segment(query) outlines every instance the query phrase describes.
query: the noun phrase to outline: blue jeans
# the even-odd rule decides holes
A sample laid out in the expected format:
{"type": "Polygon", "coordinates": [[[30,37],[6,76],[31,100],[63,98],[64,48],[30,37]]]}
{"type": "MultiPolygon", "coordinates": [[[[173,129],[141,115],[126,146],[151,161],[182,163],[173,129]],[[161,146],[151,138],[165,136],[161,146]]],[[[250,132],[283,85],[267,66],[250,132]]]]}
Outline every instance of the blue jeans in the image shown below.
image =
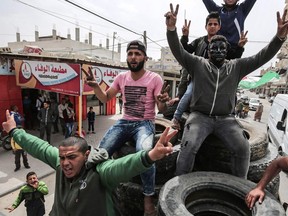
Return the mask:
{"type": "Polygon", "coordinates": [[[65,132],[66,130],[65,134],[65,138],[67,138],[71,136],[73,130],[74,124],[74,122],[70,122],[72,123],[65,123],[66,128],[65,132]]]}
{"type": "Polygon", "coordinates": [[[181,149],[177,159],[176,170],[176,175],[179,175],[191,172],[193,168],[196,155],[203,142],[208,135],[212,133],[222,140],[225,145],[230,151],[232,155],[231,158],[231,166],[232,174],[239,177],[243,178],[247,178],[250,160],[250,148],[249,143],[246,137],[243,129],[235,118],[234,115],[222,117],[210,117],[206,115],[199,112],[191,112],[186,122],[181,143],[181,149]]]}
{"type": "MultiPolygon", "coordinates": [[[[121,148],[126,142],[132,140],[136,142],[136,151],[149,150],[153,147],[153,143],[155,131],[155,123],[149,120],[136,121],[132,121],[120,119],[108,130],[103,138],[100,143],[100,148],[105,148],[110,156],[115,152],[121,148]]],[[[143,191],[144,195],[149,196],[153,195],[155,186],[155,171],[156,173],[155,164],[146,171],[140,175],[142,180],[143,186],[143,191]]]]}
{"type": "Polygon", "coordinates": [[[192,96],[193,84],[194,83],[190,82],[184,94],[180,100],[178,104],[177,108],[174,114],[173,118],[179,121],[181,119],[182,115],[187,109],[190,103],[192,96]]]}

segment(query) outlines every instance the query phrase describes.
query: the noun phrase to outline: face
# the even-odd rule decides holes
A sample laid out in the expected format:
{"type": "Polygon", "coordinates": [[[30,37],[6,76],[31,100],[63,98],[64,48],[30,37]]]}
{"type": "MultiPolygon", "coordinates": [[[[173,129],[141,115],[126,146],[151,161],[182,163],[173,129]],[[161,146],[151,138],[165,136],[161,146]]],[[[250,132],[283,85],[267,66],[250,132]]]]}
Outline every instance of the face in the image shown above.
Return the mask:
{"type": "Polygon", "coordinates": [[[32,185],[33,185],[38,182],[38,179],[36,175],[30,175],[27,180],[27,184],[32,185]]]}
{"type": "Polygon", "coordinates": [[[146,60],[146,57],[143,52],[137,49],[130,49],[132,50],[128,50],[127,55],[127,64],[129,69],[133,72],[138,72],[144,68],[144,64],[146,60]]]}
{"type": "Polygon", "coordinates": [[[43,103],[43,107],[46,108],[50,107],[49,106],[49,104],[47,103],[43,103]]]}
{"type": "Polygon", "coordinates": [[[77,176],[78,176],[88,157],[89,153],[89,151],[88,151],[84,154],[81,152],[79,152],[79,147],[75,145],[73,146],[59,146],[59,151],[60,165],[64,174],[67,178],[73,178],[77,176]]]}
{"type": "Polygon", "coordinates": [[[224,0],[224,3],[229,6],[232,6],[236,4],[239,0],[224,0]]]}
{"type": "Polygon", "coordinates": [[[211,18],[213,19],[209,19],[207,24],[205,28],[206,28],[208,35],[211,37],[217,34],[217,33],[220,29],[220,26],[217,19],[211,18]]]}
{"type": "Polygon", "coordinates": [[[225,42],[221,41],[215,41],[209,45],[209,53],[210,57],[212,60],[213,61],[219,62],[223,61],[226,57],[227,53],[227,44],[225,42]]]}

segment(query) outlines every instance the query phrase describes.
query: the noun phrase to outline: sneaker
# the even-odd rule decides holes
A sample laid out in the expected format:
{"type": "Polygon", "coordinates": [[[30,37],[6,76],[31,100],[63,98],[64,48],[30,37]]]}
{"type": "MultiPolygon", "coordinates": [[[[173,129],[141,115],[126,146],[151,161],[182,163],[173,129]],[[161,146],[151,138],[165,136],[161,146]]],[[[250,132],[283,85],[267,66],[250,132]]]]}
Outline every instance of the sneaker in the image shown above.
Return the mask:
{"type": "Polygon", "coordinates": [[[18,172],[16,171],[20,170],[20,168],[16,168],[15,167],[14,172],[18,172]]]}
{"type": "Polygon", "coordinates": [[[174,117],[172,120],[173,126],[172,124],[172,128],[177,130],[181,130],[180,122],[176,119],[174,117]]]}
{"type": "Polygon", "coordinates": [[[26,166],[24,167],[28,169],[32,168],[28,165],[26,166]]]}
{"type": "Polygon", "coordinates": [[[94,130],[92,133],[95,134],[94,130]]]}

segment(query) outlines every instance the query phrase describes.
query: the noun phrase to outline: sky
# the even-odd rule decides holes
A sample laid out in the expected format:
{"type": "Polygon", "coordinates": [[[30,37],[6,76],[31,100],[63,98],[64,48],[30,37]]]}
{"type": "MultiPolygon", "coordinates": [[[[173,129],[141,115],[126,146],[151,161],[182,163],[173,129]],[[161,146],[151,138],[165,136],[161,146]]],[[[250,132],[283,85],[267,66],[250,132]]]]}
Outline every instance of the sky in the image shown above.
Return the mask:
{"type": "MultiPolygon", "coordinates": [[[[143,40],[144,31],[146,31],[147,39],[147,54],[154,59],[160,59],[161,55],[161,47],[167,47],[166,28],[164,14],[170,10],[170,2],[174,5],[179,4],[179,10],[177,24],[177,32],[181,37],[181,29],[184,23],[184,19],[191,20],[189,43],[196,38],[206,34],[205,25],[205,19],[208,14],[202,0],[180,0],[176,1],[156,0],[135,1],[127,0],[111,0],[107,1],[103,0],[51,0],[47,1],[39,0],[1,0],[0,15],[1,30],[0,33],[0,47],[5,47],[10,42],[16,42],[16,32],[20,32],[21,40],[31,41],[35,40],[34,32],[38,29],[40,37],[52,34],[52,29],[56,29],[58,35],[66,37],[69,32],[73,40],[75,37],[75,28],[80,27],[80,39],[83,43],[88,37],[88,33],[92,31],[93,37],[93,44],[106,46],[106,38],[110,38],[110,48],[112,51],[112,43],[113,33],[115,36],[115,45],[121,42],[122,46],[121,60],[125,61],[126,53],[125,53],[127,42],[136,39],[143,40]],[[84,9],[81,9],[70,2],[78,5],[84,9]],[[93,13],[86,12],[84,8],[92,12],[93,13]]],[[[280,11],[281,15],[285,6],[285,0],[258,0],[245,21],[245,30],[248,30],[248,42],[245,47],[243,57],[254,55],[264,47],[272,38],[276,33],[277,27],[276,12],[280,11]]],[[[254,74],[259,74],[260,70],[275,64],[276,58],[275,58],[260,68],[259,71],[255,71],[254,74]]],[[[223,3],[223,0],[213,0],[218,4],[223,3]]],[[[117,50],[116,45],[114,50],[117,50]]]]}

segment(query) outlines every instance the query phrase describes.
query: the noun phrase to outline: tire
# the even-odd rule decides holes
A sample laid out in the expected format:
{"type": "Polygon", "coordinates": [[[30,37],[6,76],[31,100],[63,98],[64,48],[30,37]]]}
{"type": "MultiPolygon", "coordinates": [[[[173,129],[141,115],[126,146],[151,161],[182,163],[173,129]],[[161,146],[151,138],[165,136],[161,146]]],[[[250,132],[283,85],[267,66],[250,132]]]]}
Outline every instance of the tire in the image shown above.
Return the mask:
{"type": "MultiPolygon", "coordinates": [[[[156,117],[155,120],[155,128],[154,145],[155,145],[160,138],[162,134],[166,127],[172,127],[173,124],[172,121],[169,120],[164,118],[158,117],[156,117]]],[[[170,142],[174,145],[177,143],[178,143],[178,134],[175,135],[175,136],[171,138],[170,142]]]]}
{"type": "Polygon", "coordinates": [[[209,215],[223,215],[244,216],[248,215],[259,216],[265,215],[266,216],[285,216],[284,209],[274,196],[267,191],[265,198],[261,205],[257,202],[252,212],[247,207],[244,200],[247,193],[257,185],[254,183],[228,174],[213,172],[195,172],[175,177],[168,181],[162,188],[160,192],[158,204],[158,215],[173,216],[209,215]]]}
{"type": "MultiPolygon", "coordinates": [[[[143,216],[144,212],[144,198],[142,185],[136,183],[128,182],[126,183],[121,183],[115,190],[115,204],[117,208],[121,214],[121,216],[143,216]]],[[[162,185],[156,185],[155,188],[154,203],[156,207],[158,200],[158,198],[162,185]]]]}
{"type": "Polygon", "coordinates": [[[7,136],[3,138],[2,145],[3,148],[8,151],[12,150],[11,141],[11,137],[7,136]]]}
{"type": "MultiPolygon", "coordinates": [[[[209,171],[224,172],[230,174],[232,173],[231,168],[231,154],[229,151],[219,138],[212,134],[211,133],[204,141],[197,154],[196,154],[194,170],[199,171],[209,171]]],[[[250,161],[255,161],[260,159],[264,157],[267,152],[268,142],[266,134],[263,132],[258,132],[256,128],[252,127],[246,122],[243,120],[238,121],[243,127],[245,133],[248,139],[250,147],[250,161]]]]}

